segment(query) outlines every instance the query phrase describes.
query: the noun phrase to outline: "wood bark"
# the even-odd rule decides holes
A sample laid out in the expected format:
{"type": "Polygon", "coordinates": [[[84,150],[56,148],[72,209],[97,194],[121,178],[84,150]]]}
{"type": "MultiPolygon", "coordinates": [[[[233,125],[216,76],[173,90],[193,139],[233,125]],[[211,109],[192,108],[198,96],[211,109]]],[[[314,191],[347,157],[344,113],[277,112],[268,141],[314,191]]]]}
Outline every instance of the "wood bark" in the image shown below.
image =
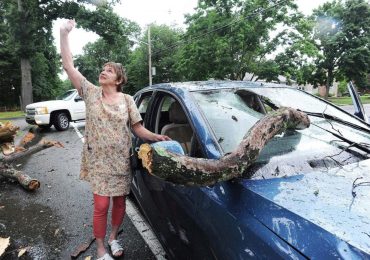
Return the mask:
{"type": "Polygon", "coordinates": [[[27,190],[32,191],[37,190],[40,186],[40,182],[36,179],[32,178],[28,175],[24,173],[13,168],[6,164],[0,163],[0,175],[4,177],[18,181],[18,182],[21,186],[27,190]]]}
{"type": "Polygon", "coordinates": [[[14,137],[19,129],[19,127],[15,126],[9,122],[4,123],[6,124],[1,124],[0,122],[0,144],[1,144],[14,141],[14,137]]]}
{"type": "Polygon", "coordinates": [[[291,108],[282,108],[269,114],[260,120],[248,131],[239,145],[232,153],[225,155],[218,160],[212,159],[195,158],[170,152],[160,147],[153,147],[147,143],[140,146],[139,153],[139,157],[142,161],[143,167],[147,169],[149,173],[169,182],[189,186],[203,186],[215,184],[216,182],[223,181],[242,176],[243,172],[257,159],[260,152],[267,142],[277,134],[284,132],[287,129],[302,129],[307,128],[310,124],[308,116],[304,113],[291,108]]]}
{"type": "Polygon", "coordinates": [[[26,106],[29,104],[33,103],[33,89],[31,75],[31,67],[30,60],[25,58],[21,58],[21,72],[22,76],[21,85],[21,92],[22,110],[24,111],[26,106]]]}
{"type": "Polygon", "coordinates": [[[27,149],[24,146],[32,140],[35,135],[31,133],[27,133],[20,143],[23,146],[17,147],[14,146],[14,137],[16,133],[19,128],[15,126],[9,122],[4,125],[0,124],[0,145],[2,149],[4,155],[0,155],[0,176],[10,179],[16,180],[21,186],[27,190],[33,191],[40,187],[40,182],[24,173],[13,168],[10,164],[17,160],[52,146],[63,147],[61,143],[53,141],[48,141],[43,139],[35,145],[27,149]]]}

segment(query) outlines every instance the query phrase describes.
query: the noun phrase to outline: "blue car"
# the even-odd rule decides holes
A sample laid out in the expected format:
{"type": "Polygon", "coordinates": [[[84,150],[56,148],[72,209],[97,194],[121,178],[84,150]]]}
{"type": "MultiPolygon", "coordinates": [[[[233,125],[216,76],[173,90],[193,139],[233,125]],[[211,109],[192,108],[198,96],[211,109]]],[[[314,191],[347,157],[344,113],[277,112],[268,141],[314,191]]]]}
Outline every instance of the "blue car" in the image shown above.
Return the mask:
{"type": "MultiPolygon", "coordinates": [[[[251,127],[266,114],[281,107],[292,107],[308,113],[311,123],[310,127],[303,130],[289,130],[276,136],[264,147],[256,161],[243,173],[243,177],[203,187],[184,186],[164,181],[150,174],[139,164],[135,166],[132,187],[133,195],[166,251],[169,259],[245,259],[254,258],[277,259],[370,259],[370,127],[365,121],[363,110],[355,116],[324,100],[300,90],[283,85],[247,82],[223,81],[172,83],[160,84],[142,89],[134,97],[146,127],[153,132],[167,135],[179,143],[180,151],[191,157],[217,159],[234,150],[251,127]]],[[[134,137],[132,145],[139,147],[144,141],[134,137]]]]}

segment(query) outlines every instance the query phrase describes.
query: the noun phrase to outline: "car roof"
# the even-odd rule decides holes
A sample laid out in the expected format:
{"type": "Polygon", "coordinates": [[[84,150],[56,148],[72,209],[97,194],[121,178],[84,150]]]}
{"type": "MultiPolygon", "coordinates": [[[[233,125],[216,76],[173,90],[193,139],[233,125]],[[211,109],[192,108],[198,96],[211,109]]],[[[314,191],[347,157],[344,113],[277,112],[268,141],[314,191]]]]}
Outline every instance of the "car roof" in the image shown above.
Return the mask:
{"type": "Polygon", "coordinates": [[[286,88],[293,88],[293,87],[282,84],[269,83],[263,82],[239,81],[223,81],[211,80],[209,81],[201,81],[179,82],[166,83],[156,84],[142,89],[138,92],[143,92],[151,90],[170,90],[174,91],[179,90],[184,91],[198,91],[207,90],[218,89],[225,88],[223,89],[236,88],[258,88],[263,87],[286,88]]]}

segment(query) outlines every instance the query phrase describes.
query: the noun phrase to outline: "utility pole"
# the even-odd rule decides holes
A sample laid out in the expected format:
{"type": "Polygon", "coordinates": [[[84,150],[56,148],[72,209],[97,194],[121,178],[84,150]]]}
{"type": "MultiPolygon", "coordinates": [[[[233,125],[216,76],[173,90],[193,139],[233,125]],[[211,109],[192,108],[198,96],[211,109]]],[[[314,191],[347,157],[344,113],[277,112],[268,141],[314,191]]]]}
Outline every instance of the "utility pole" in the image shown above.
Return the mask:
{"type": "Polygon", "coordinates": [[[149,86],[153,85],[152,84],[152,72],[151,55],[151,45],[150,28],[150,23],[148,26],[148,56],[149,72],[149,86]]]}

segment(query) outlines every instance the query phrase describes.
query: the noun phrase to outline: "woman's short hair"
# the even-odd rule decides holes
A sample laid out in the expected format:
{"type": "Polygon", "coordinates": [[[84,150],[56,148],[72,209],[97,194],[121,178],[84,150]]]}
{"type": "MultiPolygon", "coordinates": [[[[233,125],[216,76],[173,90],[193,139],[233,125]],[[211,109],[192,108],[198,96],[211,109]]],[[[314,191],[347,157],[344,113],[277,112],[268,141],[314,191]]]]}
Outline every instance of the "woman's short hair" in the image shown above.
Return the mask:
{"type": "Polygon", "coordinates": [[[103,65],[103,68],[107,66],[112,67],[117,75],[117,80],[120,81],[121,81],[121,83],[117,85],[117,90],[118,92],[122,92],[122,86],[126,84],[127,82],[127,75],[125,69],[122,65],[121,63],[112,62],[108,62],[103,65]]]}

